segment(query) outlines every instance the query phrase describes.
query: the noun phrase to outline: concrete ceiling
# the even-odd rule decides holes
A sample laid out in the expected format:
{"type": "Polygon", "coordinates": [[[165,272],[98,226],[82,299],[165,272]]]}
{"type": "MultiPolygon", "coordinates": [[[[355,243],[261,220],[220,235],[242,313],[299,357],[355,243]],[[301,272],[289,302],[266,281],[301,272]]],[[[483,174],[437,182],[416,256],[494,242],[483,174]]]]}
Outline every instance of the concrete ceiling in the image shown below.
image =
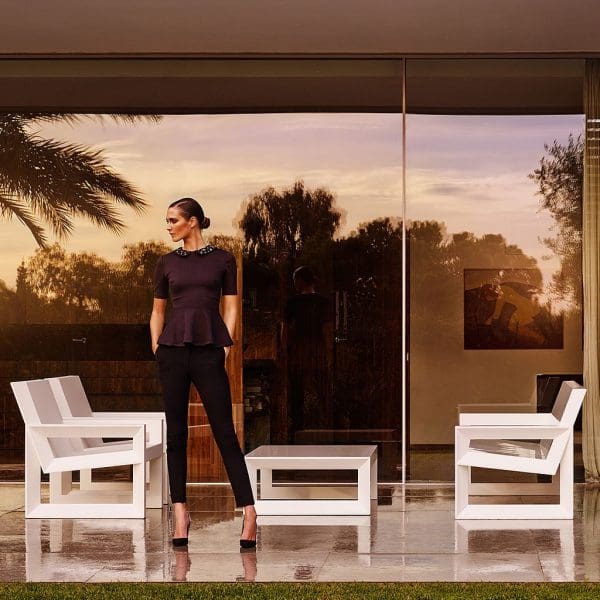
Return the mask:
{"type": "Polygon", "coordinates": [[[600,56],[600,6],[596,0],[197,0],[103,0],[96,2],[77,0],[3,0],[1,4],[0,35],[0,56],[25,56],[88,55],[240,57],[307,56],[315,57],[368,56],[512,55],[517,56],[548,55],[600,56]]]}
{"type": "MultiPolygon", "coordinates": [[[[398,112],[402,110],[404,61],[396,59],[257,59],[60,58],[46,59],[22,58],[0,60],[0,107],[4,110],[38,110],[84,112],[128,111],[151,112],[221,112],[344,111],[398,112]]],[[[408,111],[424,113],[554,114],[582,112],[584,60],[580,59],[480,59],[407,59],[406,64],[406,103],[408,111]]]]}
{"type": "Polygon", "coordinates": [[[600,56],[600,3],[596,0],[321,0],[255,0],[246,3],[239,0],[104,0],[94,3],[77,0],[3,0],[0,27],[0,110],[206,112],[325,111],[402,111],[402,75],[406,58],[406,108],[411,112],[454,113],[581,113],[584,58],[600,56]]]}

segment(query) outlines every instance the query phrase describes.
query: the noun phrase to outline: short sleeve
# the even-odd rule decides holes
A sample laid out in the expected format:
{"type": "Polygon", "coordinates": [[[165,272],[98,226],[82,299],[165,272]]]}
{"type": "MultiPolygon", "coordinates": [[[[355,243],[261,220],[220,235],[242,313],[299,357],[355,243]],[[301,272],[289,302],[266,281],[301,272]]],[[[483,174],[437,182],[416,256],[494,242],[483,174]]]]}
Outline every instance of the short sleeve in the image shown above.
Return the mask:
{"type": "Polygon", "coordinates": [[[164,262],[163,257],[160,257],[157,262],[155,269],[154,278],[154,298],[163,299],[168,299],[169,285],[168,279],[164,271],[164,262]]]}
{"type": "Polygon", "coordinates": [[[237,295],[237,270],[235,257],[233,255],[229,255],[226,260],[222,283],[222,295],[237,295]]]}

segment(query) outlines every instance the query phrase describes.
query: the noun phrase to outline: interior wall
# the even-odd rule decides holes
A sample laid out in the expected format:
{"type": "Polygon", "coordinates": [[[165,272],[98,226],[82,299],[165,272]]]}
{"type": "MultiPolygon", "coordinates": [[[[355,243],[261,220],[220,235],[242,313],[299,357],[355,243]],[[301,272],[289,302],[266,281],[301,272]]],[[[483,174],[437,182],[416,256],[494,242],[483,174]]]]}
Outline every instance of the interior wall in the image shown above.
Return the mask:
{"type": "MultiPolygon", "coordinates": [[[[529,404],[532,413],[536,411],[536,373],[581,373],[583,356],[581,344],[581,313],[572,314],[564,319],[564,349],[557,350],[464,350],[463,345],[463,313],[461,304],[454,314],[454,324],[448,332],[434,332],[426,328],[413,327],[411,331],[411,355],[410,380],[411,384],[410,435],[411,444],[454,444],[454,427],[458,422],[458,405],[477,404],[496,404],[501,412],[503,404],[529,404]],[[438,399],[434,406],[430,400],[434,398],[438,399]]],[[[456,294],[463,294],[460,287],[456,294]]]]}

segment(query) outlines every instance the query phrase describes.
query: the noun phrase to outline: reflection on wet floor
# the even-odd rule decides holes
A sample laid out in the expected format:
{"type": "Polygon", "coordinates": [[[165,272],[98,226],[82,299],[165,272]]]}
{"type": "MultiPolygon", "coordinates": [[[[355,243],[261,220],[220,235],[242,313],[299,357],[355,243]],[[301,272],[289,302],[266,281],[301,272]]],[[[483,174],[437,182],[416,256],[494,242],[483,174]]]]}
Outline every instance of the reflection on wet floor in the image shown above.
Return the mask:
{"type": "Polygon", "coordinates": [[[146,520],[24,519],[22,485],[14,484],[0,485],[0,580],[5,581],[347,581],[600,581],[600,490],[577,484],[575,492],[575,519],[558,521],[454,521],[453,486],[380,486],[380,497],[370,517],[260,517],[257,550],[239,551],[238,539],[241,528],[241,511],[235,511],[230,490],[227,486],[190,486],[188,494],[193,512],[189,548],[175,550],[169,541],[172,535],[168,510],[147,510],[146,520]]]}

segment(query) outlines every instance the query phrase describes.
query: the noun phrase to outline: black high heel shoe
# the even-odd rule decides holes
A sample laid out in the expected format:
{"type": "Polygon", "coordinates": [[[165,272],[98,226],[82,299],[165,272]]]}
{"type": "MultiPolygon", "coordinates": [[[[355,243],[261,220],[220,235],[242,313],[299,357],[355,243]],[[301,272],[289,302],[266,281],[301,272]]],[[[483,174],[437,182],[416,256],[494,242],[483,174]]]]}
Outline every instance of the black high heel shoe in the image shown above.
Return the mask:
{"type": "Polygon", "coordinates": [[[187,518],[188,517],[186,537],[175,538],[172,538],[172,545],[175,547],[180,547],[187,546],[188,544],[189,532],[191,523],[191,519],[188,512],[187,518]]]}
{"type": "MultiPolygon", "coordinates": [[[[248,549],[255,548],[256,546],[256,540],[240,539],[240,547],[243,549],[248,549]]],[[[245,516],[244,515],[242,522],[242,531],[241,531],[243,534],[245,520],[245,516]]]]}

